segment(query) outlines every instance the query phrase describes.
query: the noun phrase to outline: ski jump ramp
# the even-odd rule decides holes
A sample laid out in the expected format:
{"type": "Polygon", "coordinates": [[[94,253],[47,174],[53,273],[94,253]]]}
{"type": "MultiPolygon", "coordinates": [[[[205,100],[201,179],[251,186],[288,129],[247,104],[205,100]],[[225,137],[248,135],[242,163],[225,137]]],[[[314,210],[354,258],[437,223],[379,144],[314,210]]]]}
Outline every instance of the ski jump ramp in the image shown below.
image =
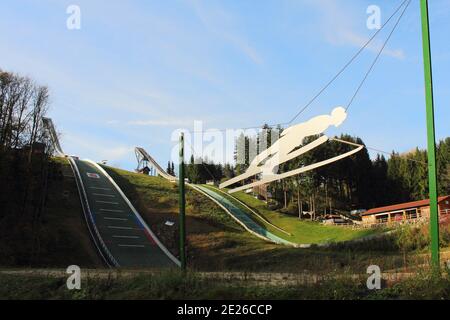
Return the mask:
{"type": "Polygon", "coordinates": [[[49,137],[55,152],[57,156],[64,157],[65,155],[61,147],[58,136],[56,132],[55,127],[52,120],[49,118],[42,118],[42,122],[46,133],[48,137],[49,137]]]}
{"type": "Polygon", "coordinates": [[[172,182],[178,181],[177,177],[171,175],[166,172],[147,152],[144,148],[140,147],[136,147],[135,152],[136,158],[138,162],[138,170],[142,167],[146,165],[148,165],[152,167],[157,173],[157,174],[166,179],[172,182]]]}
{"type": "MultiPolygon", "coordinates": [[[[148,226],[116,183],[100,165],[90,160],[80,160],[74,157],[68,157],[71,166],[74,174],[84,215],[91,238],[104,262],[110,267],[125,267],[134,268],[138,267],[153,268],[167,268],[181,266],[180,261],[170,253],[168,249],[163,245],[148,226]]],[[[52,120],[44,117],[43,122],[46,132],[49,136],[56,154],[60,156],[66,156],[61,147],[52,120]]]]}

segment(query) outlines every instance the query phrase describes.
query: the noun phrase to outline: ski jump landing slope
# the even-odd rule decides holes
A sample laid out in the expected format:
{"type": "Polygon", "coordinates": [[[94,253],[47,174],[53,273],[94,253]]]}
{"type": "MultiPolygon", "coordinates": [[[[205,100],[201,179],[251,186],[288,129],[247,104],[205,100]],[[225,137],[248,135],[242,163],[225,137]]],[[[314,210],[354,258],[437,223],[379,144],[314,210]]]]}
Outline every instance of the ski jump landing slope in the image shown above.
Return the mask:
{"type": "Polygon", "coordinates": [[[88,160],[80,160],[69,158],[74,170],[87,223],[96,246],[107,264],[113,267],[146,267],[155,268],[180,266],[180,262],[169,252],[153,233],[114,181],[103,168],[96,163],[88,160]]]}

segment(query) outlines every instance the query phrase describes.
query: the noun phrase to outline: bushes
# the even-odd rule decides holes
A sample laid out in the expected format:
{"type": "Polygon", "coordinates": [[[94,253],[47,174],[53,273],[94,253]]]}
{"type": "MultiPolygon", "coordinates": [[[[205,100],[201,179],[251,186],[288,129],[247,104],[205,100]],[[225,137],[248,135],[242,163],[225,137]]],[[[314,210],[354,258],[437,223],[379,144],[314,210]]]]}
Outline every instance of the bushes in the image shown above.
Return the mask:
{"type": "Polygon", "coordinates": [[[413,277],[397,283],[388,288],[374,292],[368,297],[371,299],[378,299],[382,300],[389,299],[416,300],[439,300],[450,299],[450,278],[448,274],[442,276],[430,273],[420,273],[413,277]]]}
{"type": "Polygon", "coordinates": [[[440,225],[440,243],[441,247],[446,247],[450,246],[450,224],[440,225]]]}
{"type": "MultiPolygon", "coordinates": [[[[396,243],[399,249],[404,252],[408,252],[422,250],[428,248],[430,241],[429,226],[430,225],[426,224],[421,226],[405,226],[399,229],[396,233],[396,243]]],[[[440,225],[440,247],[448,247],[450,244],[450,225],[449,224],[445,225],[440,225]]]]}
{"type": "Polygon", "coordinates": [[[430,242],[429,234],[427,229],[422,226],[418,227],[405,226],[400,228],[400,229],[396,231],[396,243],[399,249],[403,252],[407,252],[419,250],[426,248],[430,242]]]}
{"type": "MultiPolygon", "coordinates": [[[[401,252],[404,254],[408,253],[421,251],[427,249],[430,243],[429,228],[428,224],[417,226],[406,225],[392,231],[388,234],[365,241],[346,243],[336,243],[332,245],[332,248],[339,250],[362,251],[401,252]]],[[[440,247],[446,247],[450,246],[450,225],[440,226],[440,247]]]]}
{"type": "Polygon", "coordinates": [[[157,201],[159,205],[158,207],[174,206],[173,205],[175,204],[173,200],[168,196],[160,196],[157,201]]]}

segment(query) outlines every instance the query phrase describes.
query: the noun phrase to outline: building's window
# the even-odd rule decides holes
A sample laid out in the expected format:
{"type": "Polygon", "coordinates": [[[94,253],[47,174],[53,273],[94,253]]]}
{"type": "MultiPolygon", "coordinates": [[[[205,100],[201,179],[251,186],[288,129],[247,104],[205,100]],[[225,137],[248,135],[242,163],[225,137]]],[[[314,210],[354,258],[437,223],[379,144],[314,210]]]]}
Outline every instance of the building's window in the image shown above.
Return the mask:
{"type": "Polygon", "coordinates": [[[386,215],[382,215],[376,216],[376,219],[377,223],[384,223],[388,222],[388,214],[384,214],[386,215]]]}
{"type": "Polygon", "coordinates": [[[406,211],[406,218],[409,219],[416,219],[418,217],[417,212],[417,208],[409,210],[406,211]]]}

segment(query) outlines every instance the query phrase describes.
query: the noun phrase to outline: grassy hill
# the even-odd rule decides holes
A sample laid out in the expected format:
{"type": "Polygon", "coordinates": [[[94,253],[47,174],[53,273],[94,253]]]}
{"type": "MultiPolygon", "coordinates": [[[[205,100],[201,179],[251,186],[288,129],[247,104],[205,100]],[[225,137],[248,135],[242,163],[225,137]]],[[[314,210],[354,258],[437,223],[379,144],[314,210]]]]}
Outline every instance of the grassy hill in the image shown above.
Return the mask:
{"type": "MultiPolygon", "coordinates": [[[[405,258],[388,238],[385,242],[372,242],[353,247],[299,249],[268,243],[248,233],[211,200],[194,190],[187,188],[187,209],[188,265],[191,270],[212,271],[301,272],[306,270],[324,273],[350,269],[363,273],[369,264],[377,264],[384,269],[394,269],[404,264],[405,258]]],[[[0,235],[0,267],[66,267],[72,264],[76,264],[84,268],[99,268],[104,267],[96,252],[90,239],[84,220],[76,186],[69,164],[66,159],[53,159],[51,162],[47,198],[39,226],[34,238],[39,247],[30,248],[22,244],[29,238],[28,230],[22,227],[13,212],[1,221],[3,226],[8,226],[0,235]],[[33,260],[28,259],[33,254],[33,260]]],[[[174,254],[178,254],[178,192],[177,185],[158,177],[151,177],[122,170],[105,167],[161,240],[174,254]],[[173,226],[166,225],[167,221],[175,222],[173,226]]],[[[264,208],[263,204],[250,196],[238,194],[240,198],[276,225],[292,233],[295,240],[301,243],[351,239],[366,235],[367,233],[323,226],[280,215],[264,208]]]]}
{"type": "MultiPolygon", "coordinates": [[[[309,249],[301,249],[272,244],[255,237],[244,230],[208,198],[187,187],[187,211],[188,265],[192,270],[213,271],[238,271],[295,272],[310,270],[326,272],[351,268],[360,271],[375,263],[388,269],[394,269],[403,263],[404,259],[392,247],[381,244],[379,249],[364,247],[339,250],[313,247],[309,249]]],[[[105,167],[149,225],[163,242],[174,254],[178,254],[178,186],[159,177],[147,176],[109,167],[105,167]],[[166,221],[175,222],[172,227],[165,225],[166,221]]],[[[369,231],[357,231],[324,226],[287,217],[283,217],[273,212],[264,211],[264,215],[272,222],[295,234],[294,238],[302,242],[314,242],[353,239],[367,235],[369,231]]],[[[253,205],[262,213],[263,209],[241,195],[242,199],[253,205]]]]}

